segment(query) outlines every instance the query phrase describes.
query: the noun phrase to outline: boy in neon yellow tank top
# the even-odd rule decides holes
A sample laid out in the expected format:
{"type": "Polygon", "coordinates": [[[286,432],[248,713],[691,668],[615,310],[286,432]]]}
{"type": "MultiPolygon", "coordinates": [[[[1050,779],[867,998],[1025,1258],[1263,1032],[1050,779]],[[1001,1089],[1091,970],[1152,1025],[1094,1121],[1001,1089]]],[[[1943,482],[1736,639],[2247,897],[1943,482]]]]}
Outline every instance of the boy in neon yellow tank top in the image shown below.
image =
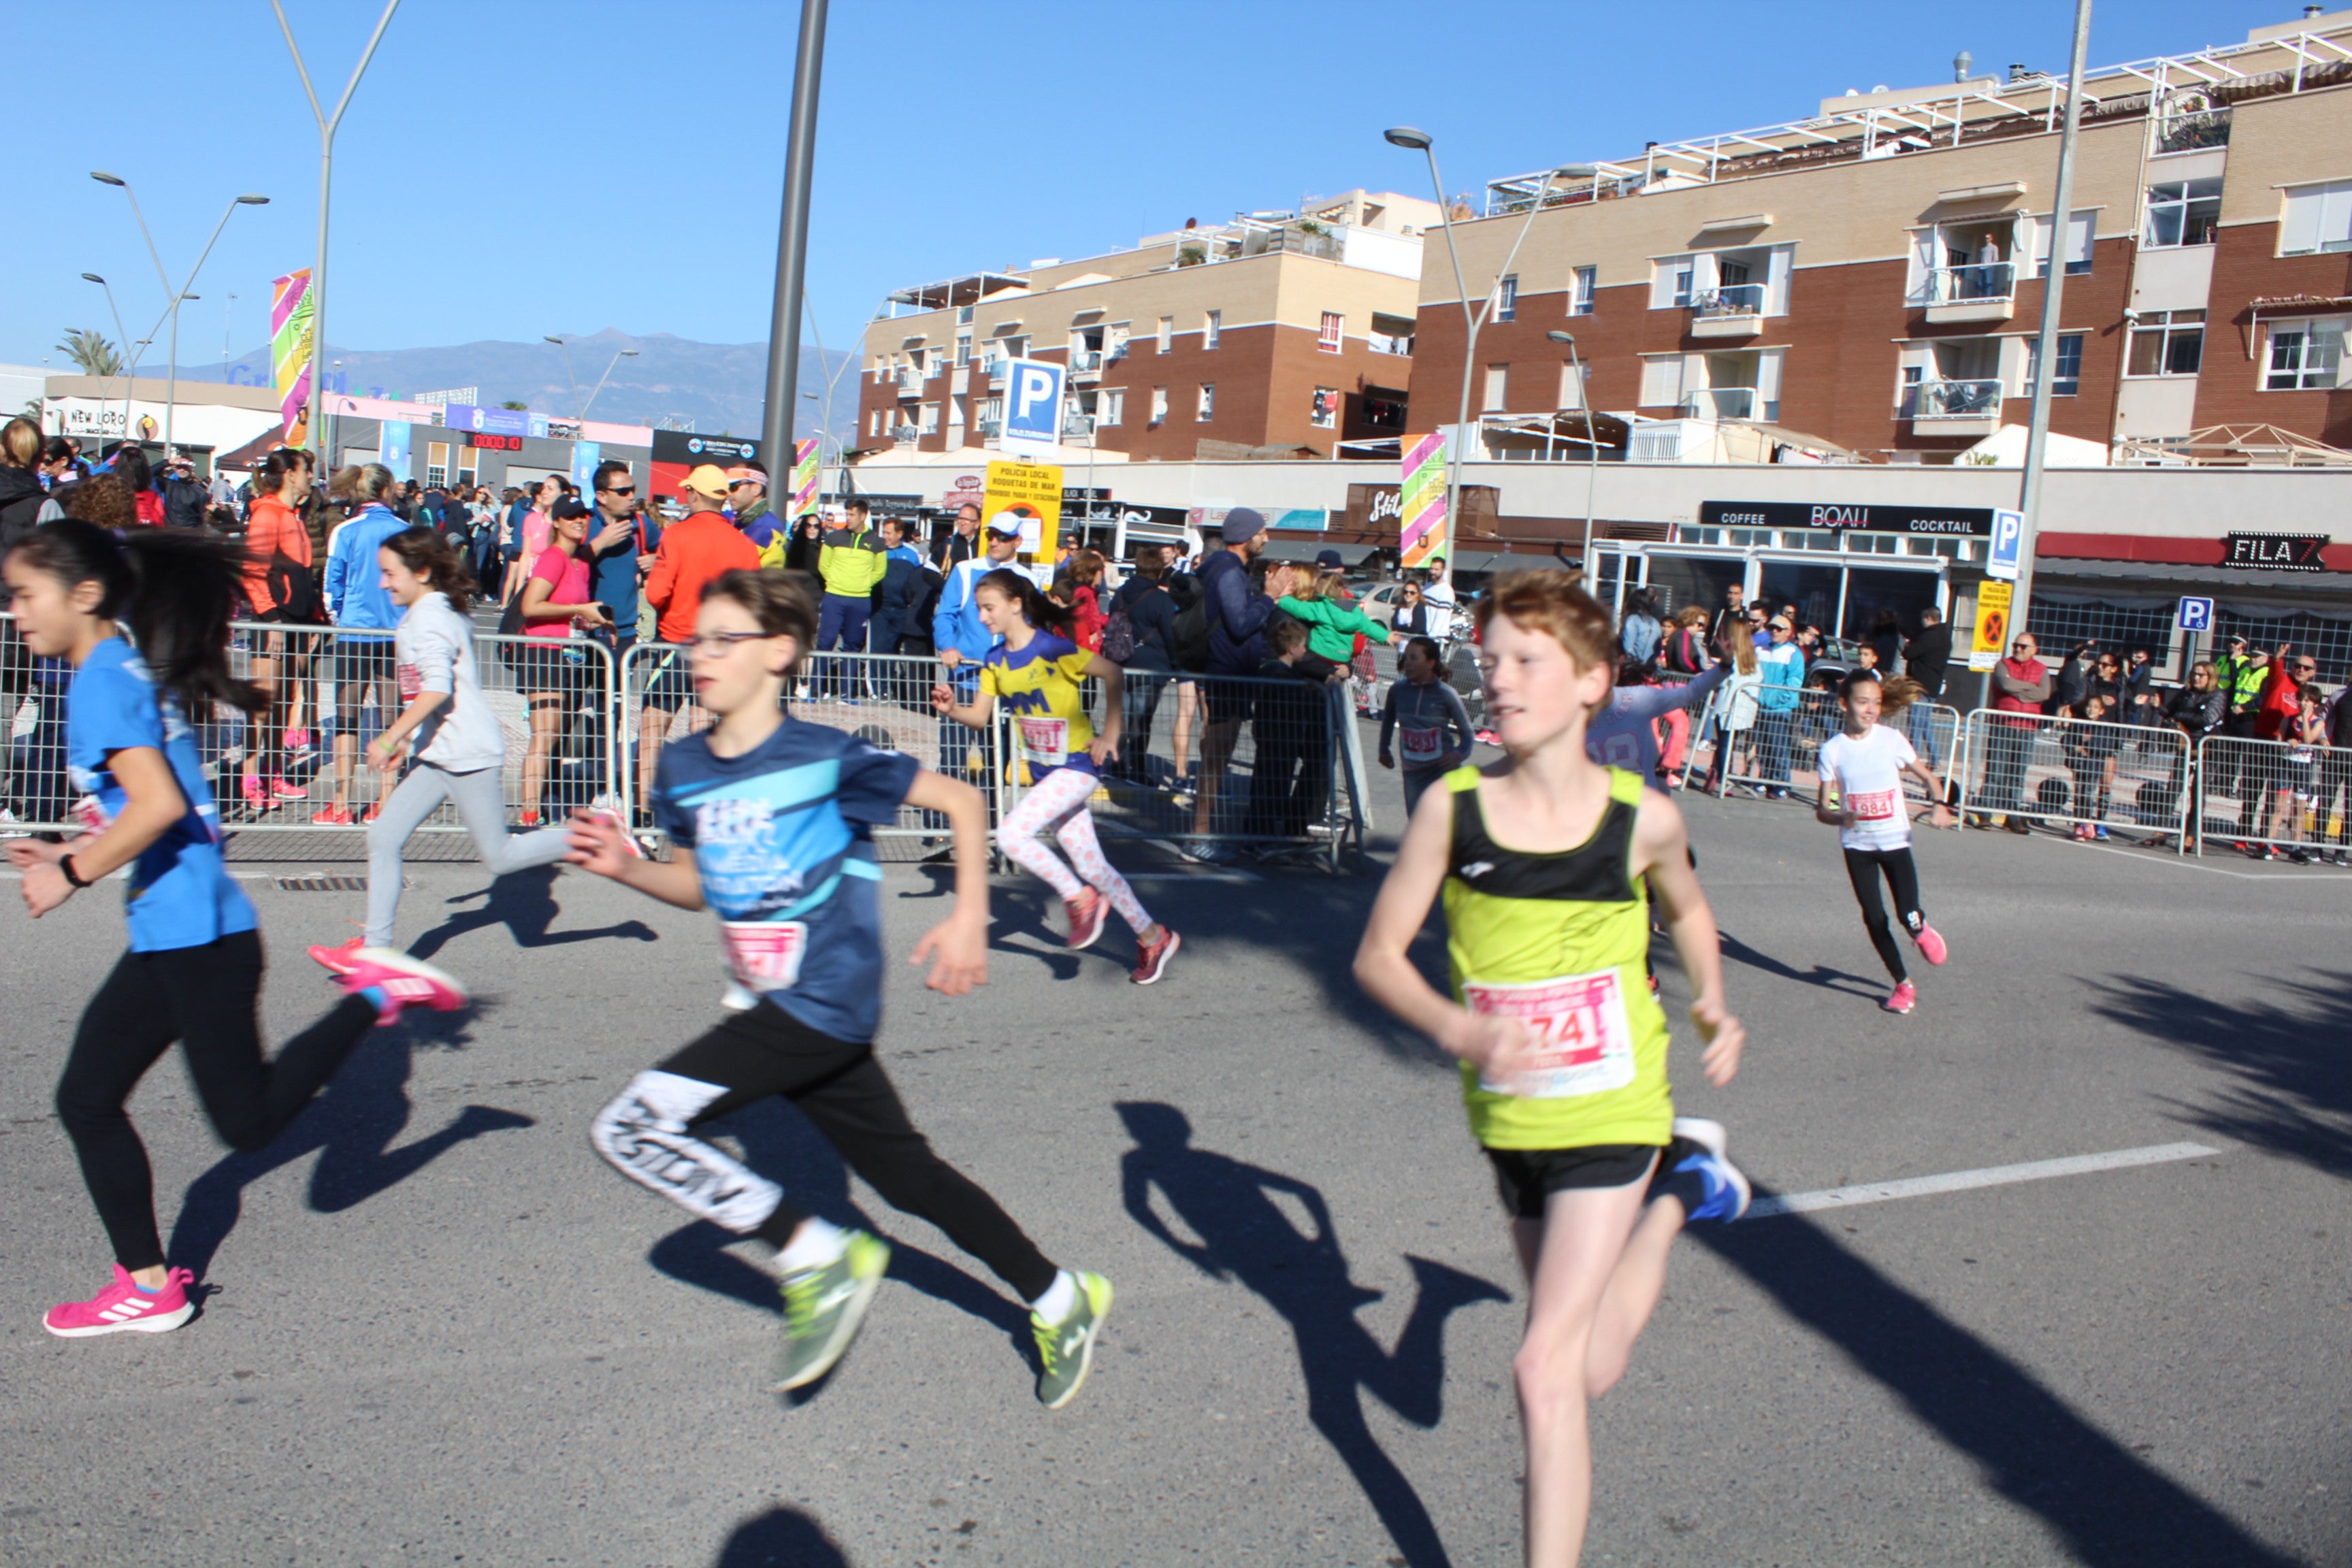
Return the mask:
{"type": "Polygon", "coordinates": [[[1630,773],[1592,763],[1583,745],[1589,715],[1612,694],[1613,635],[1610,614],[1560,572],[1504,576],[1475,608],[1487,716],[1508,756],[1487,769],[1460,768],[1421,799],[1377,901],[1354,964],[1371,996],[1459,1059],[1471,1128],[1494,1165],[1532,1292],[1527,1331],[1514,1366],[1526,1436],[1528,1563],[1571,1568],[1581,1552],[1592,1489],[1587,1403],[1617,1382],[1662,1291],[1670,1246],[1686,1219],[1735,1219],[1747,1206],[1748,1183],[1724,1157],[1720,1125],[1675,1117],[1666,1074],[1668,1024],[1646,984],[1650,897],[1655,896],[1695,994],[1690,1015],[1705,1042],[1703,1070],[1718,1088],[1737,1073],[1745,1030],[1724,1007],[1717,930],[1687,858],[1685,828],[1674,802],[1630,773]],[[1454,999],[1432,989],[1406,952],[1442,892],[1454,999]]]}

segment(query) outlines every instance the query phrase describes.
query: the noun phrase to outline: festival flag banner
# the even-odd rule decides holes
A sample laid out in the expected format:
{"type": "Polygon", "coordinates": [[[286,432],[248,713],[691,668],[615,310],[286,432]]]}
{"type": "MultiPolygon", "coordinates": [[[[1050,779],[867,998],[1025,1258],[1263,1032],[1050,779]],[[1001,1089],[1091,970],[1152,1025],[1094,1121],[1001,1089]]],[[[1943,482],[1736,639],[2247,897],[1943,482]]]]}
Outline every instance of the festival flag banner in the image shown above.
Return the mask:
{"type": "Polygon", "coordinates": [[[271,313],[274,384],[280,400],[281,418],[289,446],[302,444],[307,429],[315,300],[310,290],[311,270],[306,268],[273,279],[271,313]]]}
{"type": "Polygon", "coordinates": [[[1423,567],[1444,553],[1447,529],[1445,478],[1446,465],[1446,437],[1443,431],[1406,439],[1402,468],[1402,489],[1399,501],[1401,564],[1406,568],[1423,567]]]}
{"type": "Polygon", "coordinates": [[[795,519],[814,510],[820,479],[819,438],[811,437],[797,440],[791,479],[792,502],[787,515],[795,519]]]}

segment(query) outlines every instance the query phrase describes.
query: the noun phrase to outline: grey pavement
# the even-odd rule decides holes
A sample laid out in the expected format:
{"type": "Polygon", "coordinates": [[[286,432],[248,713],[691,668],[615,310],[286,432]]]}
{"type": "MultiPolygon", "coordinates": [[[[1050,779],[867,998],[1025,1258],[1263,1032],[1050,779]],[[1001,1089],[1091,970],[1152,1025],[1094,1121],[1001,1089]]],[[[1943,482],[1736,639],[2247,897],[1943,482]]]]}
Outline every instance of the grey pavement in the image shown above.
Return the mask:
{"type": "MultiPolygon", "coordinates": [[[[738,1118],[740,1146],[821,1214],[873,1223],[899,1250],[863,1338],[836,1374],[797,1404],[765,1391],[777,1315],[766,1279],[712,1230],[608,1171],[587,1148],[588,1119],[628,1078],[716,1018],[720,971],[706,920],[553,871],[490,889],[468,864],[416,863],[401,935],[476,985],[473,1013],[379,1031],[280,1144],[258,1157],[226,1154],[166,1064],[135,1100],[173,1252],[208,1283],[202,1315],[174,1334],[55,1342],[37,1313],[104,1280],[107,1252],[48,1100],[73,1018],[122,945],[120,914],[97,892],[33,925],[0,883],[0,1145],[10,1188],[0,1321],[0,1562],[241,1563],[1507,1563],[1517,1561],[1519,1447],[1508,1371],[1524,1297],[1485,1165],[1466,1136],[1451,1067],[1365,1004],[1346,972],[1372,878],[1197,873],[1126,843],[1113,849],[1187,943],[1162,985],[1130,987],[1122,930],[1080,956],[1055,947],[1037,883],[1001,882],[991,986],[949,1002],[896,963],[882,1054],[937,1147],[997,1194],[1055,1258],[1108,1272],[1119,1292],[1092,1383],[1060,1414],[1035,1405],[1022,1311],[979,1265],[863,1190],[783,1107],[738,1118]]],[[[1724,1120],[1759,1189],[1784,1194],[2195,1140],[2213,1157],[1691,1230],[1630,1375],[1594,1411],[1598,1498],[1588,1562],[1625,1564],[2340,1564],[2352,1561],[2351,1059],[2352,873],[2173,858],[1989,833],[1922,835],[1927,905],[1954,950],[1909,1018],[1892,1018],[1829,831],[1793,806],[1690,802],[1702,878],[1726,929],[1731,1002],[1752,1031],[1747,1069],[1722,1091],[1699,1080],[1686,1028],[1675,1049],[1681,1105],[1724,1120]]],[[[241,860],[278,963],[263,1008],[279,1039],[327,1005],[300,946],[352,930],[357,892],[278,890],[269,864],[241,860]]],[[[932,872],[894,866],[883,891],[897,955],[947,906],[932,872]]]]}

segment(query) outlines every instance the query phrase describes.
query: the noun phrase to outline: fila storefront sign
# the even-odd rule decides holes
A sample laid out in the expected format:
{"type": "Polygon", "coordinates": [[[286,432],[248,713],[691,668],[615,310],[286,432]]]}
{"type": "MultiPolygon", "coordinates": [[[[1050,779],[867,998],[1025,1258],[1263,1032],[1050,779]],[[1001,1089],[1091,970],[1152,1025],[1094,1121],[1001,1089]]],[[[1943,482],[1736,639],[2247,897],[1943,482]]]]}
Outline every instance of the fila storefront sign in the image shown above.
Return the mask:
{"type": "Polygon", "coordinates": [[[1880,504],[1724,501],[1702,501],[1697,521],[1701,526],[1751,529],[1820,530],[1978,537],[1989,537],[1993,531],[1993,508],[1933,508],[1880,504]]]}
{"type": "Polygon", "coordinates": [[[2321,553],[2330,542],[2328,536],[2231,532],[2225,536],[2225,564],[2231,567],[2274,571],[2317,573],[2330,570],[2321,553]]]}

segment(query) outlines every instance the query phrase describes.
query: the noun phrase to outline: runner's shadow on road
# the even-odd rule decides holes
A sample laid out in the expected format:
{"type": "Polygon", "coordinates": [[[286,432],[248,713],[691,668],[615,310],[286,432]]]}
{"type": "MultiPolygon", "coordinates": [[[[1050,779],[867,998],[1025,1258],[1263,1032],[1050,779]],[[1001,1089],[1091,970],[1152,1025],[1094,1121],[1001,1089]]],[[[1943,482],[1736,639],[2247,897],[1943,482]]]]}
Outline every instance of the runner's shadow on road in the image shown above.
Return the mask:
{"type": "Polygon", "coordinates": [[[254,1182],[315,1152],[320,1157],[311,1175],[307,1201],[313,1212],[340,1214],[409,1179],[455,1147],[488,1133],[534,1126],[534,1118],[494,1107],[468,1104],[440,1130],[394,1149],[393,1142],[406,1129],[413,1109],[406,1090],[415,1049],[436,1041],[446,1049],[463,1047],[464,1020],[411,1013],[399,1026],[372,1030],[310,1106],[266,1150],[226,1154],[186,1188],[166,1251],[172,1261],[203,1279],[215,1256],[241,1216],[242,1194],[254,1182]]]}
{"type": "MultiPolygon", "coordinates": [[[[866,1229],[887,1238],[892,1250],[887,1277],[1000,1329],[1031,1365],[1034,1365],[1027,1310],[990,1284],[891,1232],[891,1227],[871,1218],[850,1195],[847,1168],[828,1142],[791,1106],[772,1098],[746,1107],[704,1131],[734,1137],[745,1163],[781,1185],[794,1206],[840,1226],[866,1229]]],[[[675,1279],[781,1316],[782,1303],[775,1276],[728,1249],[740,1239],[719,1226],[698,1219],[660,1239],[648,1252],[649,1264],[675,1279]]]]}
{"type": "Polygon", "coordinates": [[[1192,1144],[1192,1127],[1183,1112],[1165,1103],[1121,1101],[1117,1107],[1136,1145],[1121,1160],[1125,1204],[1135,1223],[1214,1280],[1239,1283],[1265,1300],[1292,1327],[1308,1399],[1308,1418],[1348,1468],[1405,1561],[1417,1566],[1448,1562],[1437,1531],[1413,1487],[1372,1436],[1360,1397],[1368,1390],[1402,1418],[1424,1429],[1442,1418],[1444,1325],[1452,1312],[1476,1302],[1509,1300],[1509,1293],[1486,1280],[1409,1254],[1417,1294],[1393,1351],[1382,1349],[1356,1315],[1382,1294],[1354,1284],[1322,1194],[1311,1184],[1192,1144]],[[1187,1240],[1167,1223],[1152,1202],[1155,1191],[1198,1240],[1187,1240]],[[1279,1196],[1303,1209],[1310,1224],[1302,1231],[1279,1196]]]}
{"type": "Polygon", "coordinates": [[[2267,988],[2281,999],[2217,1000],[2166,981],[2137,977],[2093,981],[2097,1013],[2146,1036],[2181,1047],[2207,1060],[2232,1079],[2232,1087],[2204,1104],[2173,1101],[2177,1113],[2191,1124],[2225,1138],[2287,1156],[2338,1177],[2352,1178],[2352,1057],[2344,1045],[2352,1036],[2352,999],[2341,977],[2316,972],[2306,981],[2271,980],[2267,988]]]}
{"type": "Polygon", "coordinates": [[[813,1516],[801,1510],[780,1505],[739,1524],[720,1548],[711,1568],[850,1568],[850,1558],[813,1516]]]}
{"type": "Polygon", "coordinates": [[[1816,963],[1810,971],[1801,970],[1761,952],[1727,932],[1721,935],[1722,956],[1769,974],[1845,994],[1878,1001],[1889,984],[1816,963]]]}
{"type": "Polygon", "coordinates": [[[517,946],[524,949],[562,946],[616,937],[652,943],[660,940],[657,932],[639,920],[627,919],[604,928],[551,932],[551,927],[562,910],[552,892],[560,868],[551,866],[531,868],[493,880],[487,888],[450,898],[446,903],[452,906],[486,898],[483,908],[450,915],[441,924],[423,933],[408,949],[413,956],[428,960],[456,938],[493,926],[507,925],[517,946]]]}
{"type": "MultiPolygon", "coordinates": [[[[1914,1417],[1975,1462],[1987,1485],[2018,1507],[2036,1514],[2064,1544],[2069,1560],[2096,1568],[2295,1568],[2296,1560],[2266,1545],[2076,1412],[2009,1356],[1886,1276],[1804,1215],[1784,1215],[1730,1226],[1694,1225],[1684,1233],[1737,1268],[1793,1319],[1841,1350],[1853,1364],[1904,1401],[1914,1417]]],[[[1772,1195],[1759,1184],[1755,1197],[1772,1195]]]]}

